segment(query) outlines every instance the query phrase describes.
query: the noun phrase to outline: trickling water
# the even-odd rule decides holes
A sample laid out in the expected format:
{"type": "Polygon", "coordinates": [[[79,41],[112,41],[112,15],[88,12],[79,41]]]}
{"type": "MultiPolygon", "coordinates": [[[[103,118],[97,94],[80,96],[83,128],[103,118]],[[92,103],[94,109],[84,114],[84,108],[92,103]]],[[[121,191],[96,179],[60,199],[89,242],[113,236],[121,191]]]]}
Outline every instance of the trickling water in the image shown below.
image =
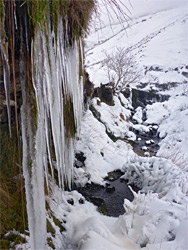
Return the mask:
{"type": "Polygon", "coordinates": [[[63,23],[60,17],[58,26],[57,41],[55,34],[50,25],[46,31],[38,29],[31,45],[32,78],[36,101],[37,106],[36,117],[31,117],[31,101],[32,97],[27,95],[26,84],[26,77],[24,73],[24,63],[21,59],[20,66],[22,72],[21,76],[23,103],[21,112],[22,120],[23,154],[23,170],[25,181],[30,237],[30,244],[32,249],[45,249],[46,239],[46,215],[45,206],[44,177],[45,175],[47,188],[49,189],[48,176],[48,161],[51,169],[52,176],[53,178],[54,168],[58,170],[58,177],[60,188],[64,188],[64,182],[71,189],[74,155],[74,147],[75,133],[79,134],[82,111],[83,89],[82,79],[79,79],[79,48],[80,44],[76,40],[73,47],[65,49],[63,23]],[[52,150],[54,154],[56,156],[52,157],[52,150]],[[74,123],[73,127],[69,122],[74,123]],[[71,119],[68,123],[66,119],[71,119]]]}

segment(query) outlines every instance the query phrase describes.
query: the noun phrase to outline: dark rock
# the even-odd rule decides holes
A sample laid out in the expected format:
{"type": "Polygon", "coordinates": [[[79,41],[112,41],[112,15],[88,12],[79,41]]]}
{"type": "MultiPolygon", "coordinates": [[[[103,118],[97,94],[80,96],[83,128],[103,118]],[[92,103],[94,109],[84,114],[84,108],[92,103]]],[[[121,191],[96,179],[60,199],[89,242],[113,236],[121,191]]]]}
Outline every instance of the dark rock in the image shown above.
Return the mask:
{"type": "Polygon", "coordinates": [[[187,78],[188,78],[188,72],[183,71],[182,74],[184,76],[187,78]]]}
{"type": "Polygon", "coordinates": [[[136,89],[132,89],[132,105],[135,109],[139,106],[144,107],[149,104],[151,104],[155,102],[161,102],[165,101],[169,99],[169,96],[167,95],[163,95],[157,94],[153,92],[148,92],[141,90],[136,89]]]}
{"type": "Polygon", "coordinates": [[[125,97],[125,98],[129,98],[131,94],[131,89],[130,88],[126,88],[122,93],[125,97]]]}
{"type": "Polygon", "coordinates": [[[80,204],[84,204],[84,199],[80,198],[79,201],[80,204]]]}
{"type": "Polygon", "coordinates": [[[71,197],[71,199],[67,200],[68,203],[72,205],[74,205],[74,201],[71,197]]]}
{"type": "Polygon", "coordinates": [[[113,102],[113,89],[108,85],[101,85],[100,90],[100,94],[99,96],[101,100],[102,101],[110,105],[111,105],[115,104],[113,102]]]}
{"type": "Polygon", "coordinates": [[[85,163],[86,157],[85,157],[83,152],[78,152],[75,154],[75,158],[74,167],[79,168],[80,167],[84,167],[85,165],[85,163]]]}
{"type": "Polygon", "coordinates": [[[84,103],[87,103],[88,98],[91,98],[93,96],[94,90],[94,84],[90,81],[89,76],[89,75],[86,71],[85,76],[84,91],[84,103]]]}

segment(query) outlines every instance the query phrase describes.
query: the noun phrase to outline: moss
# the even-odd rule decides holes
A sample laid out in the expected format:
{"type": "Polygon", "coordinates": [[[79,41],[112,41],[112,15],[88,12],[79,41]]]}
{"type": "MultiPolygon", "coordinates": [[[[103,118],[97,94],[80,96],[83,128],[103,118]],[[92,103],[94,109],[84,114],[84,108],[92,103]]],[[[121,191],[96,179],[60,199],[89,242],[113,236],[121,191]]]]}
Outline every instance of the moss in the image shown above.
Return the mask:
{"type": "Polygon", "coordinates": [[[55,224],[55,225],[59,227],[61,234],[64,230],[65,232],[65,228],[62,226],[62,222],[58,219],[52,214],[51,215],[52,217],[55,224]]]}
{"type": "Polygon", "coordinates": [[[47,232],[52,234],[52,236],[55,236],[55,229],[54,228],[48,219],[47,220],[47,232]]]}
{"type": "Polygon", "coordinates": [[[39,28],[44,28],[46,26],[48,18],[49,8],[48,0],[29,0],[28,3],[28,10],[30,18],[33,24],[34,30],[35,32],[37,28],[39,26],[41,27],[39,28]]]}
{"type": "MultiPolygon", "coordinates": [[[[0,143],[1,147],[0,158],[0,195],[1,199],[0,212],[1,223],[0,232],[1,237],[8,231],[15,229],[21,232],[24,232],[24,228],[22,211],[21,188],[21,182],[19,166],[17,162],[19,158],[16,134],[16,128],[12,126],[12,139],[9,135],[8,126],[1,126],[0,133],[0,143]]],[[[25,212],[26,210],[26,200],[24,195],[23,205],[25,212]]],[[[24,214],[24,219],[26,223],[27,228],[27,216],[26,212],[24,214]]]]}
{"type": "Polygon", "coordinates": [[[4,0],[0,0],[0,19],[3,20],[5,16],[4,7],[5,7],[4,4],[4,0]]]}
{"type": "Polygon", "coordinates": [[[102,157],[104,157],[104,153],[101,151],[100,153],[102,157]]]}
{"type": "Polygon", "coordinates": [[[6,239],[1,239],[0,242],[0,249],[4,250],[9,249],[11,248],[10,244],[12,243],[8,240],[6,239]]]}
{"type": "Polygon", "coordinates": [[[63,102],[64,108],[64,123],[66,130],[66,136],[68,139],[71,138],[75,137],[77,130],[77,126],[75,120],[74,113],[73,102],[71,96],[67,94],[64,94],[64,99],[63,97],[64,104],[63,102]]]}
{"type": "Polygon", "coordinates": [[[0,242],[0,249],[14,249],[17,244],[26,243],[26,239],[19,234],[16,234],[12,232],[10,233],[6,236],[1,239],[0,242]]]}
{"type": "Polygon", "coordinates": [[[101,115],[99,111],[97,111],[95,107],[91,104],[89,108],[93,114],[95,118],[99,120],[100,122],[101,115]]]}
{"type": "Polygon", "coordinates": [[[52,23],[55,33],[57,39],[58,23],[59,15],[63,16],[64,29],[66,34],[68,35],[68,41],[69,45],[73,45],[73,40],[83,36],[84,32],[88,30],[88,25],[91,17],[91,13],[95,7],[95,0],[76,1],[68,0],[28,0],[27,5],[28,3],[28,12],[35,31],[39,27],[45,30],[49,15],[52,23]]]}
{"type": "Polygon", "coordinates": [[[56,41],[57,43],[57,38],[58,26],[58,22],[60,11],[60,1],[58,0],[59,1],[55,0],[56,1],[52,0],[50,2],[51,15],[51,19],[53,24],[55,35],[56,41]]]}
{"type": "MultiPolygon", "coordinates": [[[[62,222],[53,215],[52,210],[51,210],[49,205],[47,201],[46,202],[46,209],[48,212],[50,217],[52,217],[55,224],[55,225],[59,227],[60,231],[61,232],[65,231],[65,229],[62,225],[62,222]]],[[[49,229],[50,231],[50,228],[49,229]]]]}
{"type": "Polygon", "coordinates": [[[108,216],[109,215],[108,212],[107,207],[105,202],[103,202],[102,206],[98,207],[98,211],[102,213],[103,214],[108,216]]]}
{"type": "Polygon", "coordinates": [[[47,244],[53,249],[55,249],[55,244],[54,246],[53,241],[51,237],[48,237],[47,240],[47,244]]]}

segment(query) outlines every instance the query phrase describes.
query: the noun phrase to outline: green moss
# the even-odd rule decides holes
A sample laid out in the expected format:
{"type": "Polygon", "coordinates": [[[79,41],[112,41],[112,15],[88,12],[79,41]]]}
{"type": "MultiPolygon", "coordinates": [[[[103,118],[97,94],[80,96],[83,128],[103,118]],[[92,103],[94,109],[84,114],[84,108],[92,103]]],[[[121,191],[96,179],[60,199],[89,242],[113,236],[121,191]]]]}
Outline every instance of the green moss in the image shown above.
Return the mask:
{"type": "Polygon", "coordinates": [[[100,153],[102,157],[104,157],[104,153],[101,151],[100,153]]]}
{"type": "Polygon", "coordinates": [[[66,130],[66,136],[68,139],[71,138],[75,137],[75,135],[77,131],[77,126],[75,122],[74,110],[73,106],[73,102],[71,96],[67,94],[64,94],[64,99],[63,97],[64,105],[64,123],[66,130]]]}
{"type": "Polygon", "coordinates": [[[55,244],[54,246],[53,241],[51,237],[48,237],[47,240],[47,244],[53,249],[55,249],[55,244]]]}
{"type": "Polygon", "coordinates": [[[47,0],[29,0],[28,3],[28,9],[30,18],[33,24],[34,30],[36,30],[39,25],[41,27],[39,28],[44,28],[47,23],[49,10],[49,1],[47,0]]]}
{"type": "Polygon", "coordinates": [[[8,240],[4,239],[0,239],[0,249],[2,250],[6,250],[11,248],[10,244],[12,243],[8,240]]]}
{"type": "Polygon", "coordinates": [[[10,233],[5,237],[3,237],[0,241],[0,249],[14,249],[17,244],[26,243],[26,239],[19,234],[16,234],[12,232],[10,233]]]}
{"type": "Polygon", "coordinates": [[[4,0],[0,0],[0,19],[2,19],[3,20],[5,16],[4,7],[4,0]]]}
{"type": "MultiPolygon", "coordinates": [[[[12,126],[12,138],[10,138],[9,133],[8,126],[1,126],[0,133],[0,192],[1,201],[0,210],[1,225],[0,230],[0,236],[2,236],[8,231],[15,229],[21,232],[24,232],[23,216],[22,211],[22,203],[21,194],[20,189],[21,191],[20,167],[18,163],[19,159],[17,142],[16,133],[16,128],[12,126]]],[[[24,219],[26,223],[27,228],[27,216],[26,212],[24,214],[24,219]]],[[[24,194],[24,210],[26,211],[26,200],[24,194]]]]}
{"type": "Polygon", "coordinates": [[[107,207],[105,202],[103,202],[102,206],[98,207],[98,211],[102,213],[103,214],[108,216],[109,215],[108,212],[107,207]]]}
{"type": "Polygon", "coordinates": [[[55,35],[56,41],[57,43],[57,38],[58,26],[58,22],[60,11],[60,1],[58,0],[51,0],[50,3],[51,15],[51,19],[53,24],[55,35]]]}
{"type": "Polygon", "coordinates": [[[68,45],[73,45],[74,39],[78,39],[82,36],[87,32],[89,22],[91,17],[91,13],[95,7],[95,0],[76,1],[68,0],[28,0],[27,5],[28,3],[28,12],[35,32],[38,26],[42,29],[46,29],[46,25],[50,16],[51,23],[53,27],[55,32],[56,40],[57,42],[58,23],[59,15],[62,15],[63,19],[65,34],[68,34],[68,45]]]}
{"type": "Polygon", "coordinates": [[[52,236],[55,236],[55,229],[54,228],[48,219],[47,220],[47,232],[52,234],[52,236]]]}
{"type": "Polygon", "coordinates": [[[55,225],[59,227],[61,234],[64,230],[65,232],[65,228],[62,226],[62,222],[58,219],[52,214],[51,215],[52,217],[55,224],[55,225]]]}

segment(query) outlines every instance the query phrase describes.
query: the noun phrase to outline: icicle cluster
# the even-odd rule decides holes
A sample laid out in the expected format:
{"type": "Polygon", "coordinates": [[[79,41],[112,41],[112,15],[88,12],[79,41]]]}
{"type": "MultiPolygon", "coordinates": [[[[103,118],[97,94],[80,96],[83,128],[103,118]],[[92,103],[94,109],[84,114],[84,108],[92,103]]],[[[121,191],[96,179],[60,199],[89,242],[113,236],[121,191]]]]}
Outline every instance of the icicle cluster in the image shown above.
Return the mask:
{"type": "MultiPolygon", "coordinates": [[[[0,39],[0,52],[2,60],[3,69],[4,81],[4,85],[6,98],[6,102],[8,118],[9,130],[10,136],[11,138],[11,116],[10,99],[10,68],[8,58],[8,50],[6,50],[6,47],[3,42],[1,36],[0,39]]],[[[0,24],[0,29],[2,29],[1,25],[0,24]]]]}
{"type": "Polygon", "coordinates": [[[22,93],[23,97],[22,116],[23,157],[23,171],[25,179],[28,219],[29,217],[30,244],[32,249],[45,249],[46,227],[45,195],[44,190],[44,177],[46,177],[47,188],[49,188],[48,179],[48,164],[50,165],[52,177],[54,176],[54,167],[58,172],[58,179],[60,187],[64,189],[64,182],[71,188],[71,184],[74,158],[74,144],[75,136],[70,135],[66,124],[66,119],[70,119],[66,113],[65,107],[69,107],[69,113],[72,106],[73,118],[74,128],[79,134],[79,126],[82,114],[83,86],[82,79],[79,78],[79,44],[76,40],[73,47],[65,48],[63,24],[61,17],[59,20],[57,36],[56,37],[49,24],[48,30],[42,31],[39,27],[31,46],[32,79],[35,92],[37,107],[37,116],[36,133],[33,134],[32,129],[33,123],[31,115],[31,107],[27,99],[25,78],[24,71],[24,65],[19,65],[22,70],[22,93]]]}

